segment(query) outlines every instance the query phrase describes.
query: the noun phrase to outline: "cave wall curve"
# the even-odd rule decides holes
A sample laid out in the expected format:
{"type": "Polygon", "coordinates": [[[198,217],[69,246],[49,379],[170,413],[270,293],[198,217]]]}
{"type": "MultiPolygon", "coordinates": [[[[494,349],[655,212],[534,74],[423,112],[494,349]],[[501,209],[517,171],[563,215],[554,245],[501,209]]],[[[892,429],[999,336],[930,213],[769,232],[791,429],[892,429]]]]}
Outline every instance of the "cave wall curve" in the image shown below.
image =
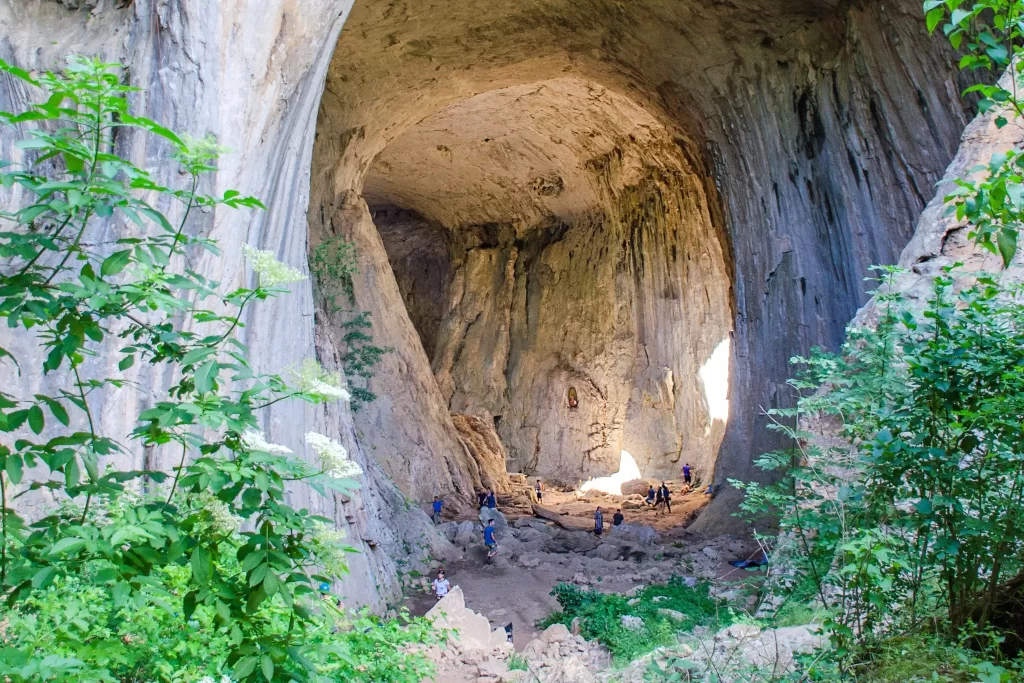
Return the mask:
{"type": "MultiPolygon", "coordinates": [[[[400,184],[416,172],[408,155],[399,155],[411,131],[476,98],[560,79],[577,79],[628,98],[664,131],[699,185],[708,229],[723,252],[714,282],[727,293],[709,297],[717,314],[724,304],[731,320],[712,329],[731,338],[730,418],[718,448],[695,449],[684,440],[701,429],[693,424],[672,424],[681,446],[645,460],[650,474],[666,476],[691,457],[704,481],[756,477],[752,457],[777,445],[761,411],[789,402],[787,359],[815,345],[834,347],[863,298],[868,264],[893,262],[950,157],[969,114],[957,95],[964,86],[949,47],[926,33],[916,1],[795,3],[767,0],[731,3],[596,0],[495,6],[471,1],[440,6],[418,0],[359,3],[338,41],[321,107],[313,166],[310,236],[378,234],[367,209],[358,226],[339,217],[367,200],[416,208],[436,222],[490,225],[496,242],[474,227],[470,239],[490,249],[504,249],[478,280],[489,301],[477,313],[509,311],[486,322],[488,343],[477,345],[476,365],[451,382],[459,364],[444,361],[443,341],[434,337],[431,358],[416,343],[416,327],[399,304],[410,296],[396,286],[385,299],[367,303],[383,326],[398,324],[410,347],[396,346],[396,356],[376,381],[385,394],[412,383],[426,400],[402,414],[403,430],[413,421],[420,427],[416,443],[370,428],[363,435],[401,464],[420,458],[449,463],[449,485],[467,489],[450,427],[433,422],[451,408],[500,415],[499,428],[512,464],[543,473],[579,474],[606,474],[618,461],[610,456],[583,463],[586,439],[599,439],[609,454],[627,443],[600,433],[566,445],[555,433],[542,438],[549,455],[531,460],[528,430],[566,420],[554,410],[538,421],[508,419],[517,406],[555,403],[554,393],[529,391],[509,403],[510,387],[530,377],[507,367],[483,368],[494,356],[513,357],[494,340],[530,316],[500,302],[516,299],[516,264],[524,236],[552,233],[568,214],[581,226],[580,213],[527,198],[517,180],[511,193],[523,201],[502,215],[486,213],[509,187],[492,178],[423,200],[423,183],[400,184]],[[470,393],[457,388],[478,384],[470,393]]],[[[626,424],[624,414],[645,403],[626,399],[619,410],[592,422],[606,427],[626,424]]],[[[363,256],[386,276],[389,256],[383,241],[363,256]]],[[[444,166],[423,155],[418,172],[429,176],[444,166]]],[[[623,182],[604,194],[604,211],[629,186],[623,182]]],[[[665,307],[652,308],[653,330],[665,328],[665,307]]],[[[673,386],[674,399],[692,402],[693,387],[673,386]]],[[[464,169],[486,153],[465,146],[464,169]]],[[[666,353],[673,360],[685,354],[677,338],[666,353]]],[[[631,245],[620,243],[614,259],[626,260],[631,245]]],[[[658,287],[649,281],[633,291],[652,293],[658,287]]],[[[452,155],[450,146],[438,142],[436,155],[452,155]]],[[[385,411],[372,417],[379,424],[392,423],[385,411]]],[[[640,421],[639,439],[656,423],[640,421]]],[[[643,325],[631,310],[633,335],[643,325]]],[[[455,291],[466,285],[453,276],[455,291]]]]}

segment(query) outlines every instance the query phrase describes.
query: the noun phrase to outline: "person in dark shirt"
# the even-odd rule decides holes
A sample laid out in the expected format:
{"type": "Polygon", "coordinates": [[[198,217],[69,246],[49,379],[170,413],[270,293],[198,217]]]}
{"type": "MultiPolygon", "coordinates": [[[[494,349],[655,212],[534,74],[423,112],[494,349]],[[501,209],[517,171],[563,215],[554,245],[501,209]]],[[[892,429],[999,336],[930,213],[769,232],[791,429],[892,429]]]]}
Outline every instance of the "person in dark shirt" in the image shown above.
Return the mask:
{"type": "Polygon", "coordinates": [[[648,491],[647,496],[644,502],[649,506],[653,507],[655,504],[655,490],[653,486],[650,486],[648,491]]]}
{"type": "Polygon", "coordinates": [[[658,487],[656,494],[654,506],[653,506],[655,510],[658,510],[664,502],[663,495],[663,487],[658,487]]]}
{"type": "Polygon", "coordinates": [[[692,472],[690,464],[686,463],[682,469],[684,483],[692,486],[692,472]]]}
{"type": "Polygon", "coordinates": [[[594,531],[595,535],[600,536],[603,532],[603,514],[600,507],[597,507],[595,511],[594,518],[594,525],[595,523],[594,531]]]}
{"type": "Polygon", "coordinates": [[[669,490],[666,484],[663,481],[659,490],[658,495],[664,503],[666,507],[667,512],[671,514],[671,495],[669,490]]]}
{"type": "Polygon", "coordinates": [[[618,526],[622,524],[624,520],[624,516],[622,513],[621,509],[617,509],[617,510],[613,517],[613,526],[618,526]]]}
{"type": "Polygon", "coordinates": [[[477,501],[478,499],[477,507],[482,508],[486,506],[487,498],[487,493],[483,490],[479,490],[477,494],[477,501]]]}
{"type": "Polygon", "coordinates": [[[493,520],[488,520],[487,524],[483,532],[484,542],[488,552],[488,559],[498,553],[497,544],[494,537],[494,524],[493,520]]]}
{"type": "Polygon", "coordinates": [[[496,508],[496,497],[494,491],[490,490],[488,493],[486,500],[486,507],[492,509],[496,508]]]}
{"type": "Polygon", "coordinates": [[[432,516],[435,525],[440,523],[441,519],[441,514],[443,503],[439,497],[436,495],[432,504],[432,509],[433,513],[432,516]]]}
{"type": "Polygon", "coordinates": [[[543,488],[541,480],[540,481],[539,477],[535,485],[535,491],[538,502],[539,503],[543,501],[543,488]]]}

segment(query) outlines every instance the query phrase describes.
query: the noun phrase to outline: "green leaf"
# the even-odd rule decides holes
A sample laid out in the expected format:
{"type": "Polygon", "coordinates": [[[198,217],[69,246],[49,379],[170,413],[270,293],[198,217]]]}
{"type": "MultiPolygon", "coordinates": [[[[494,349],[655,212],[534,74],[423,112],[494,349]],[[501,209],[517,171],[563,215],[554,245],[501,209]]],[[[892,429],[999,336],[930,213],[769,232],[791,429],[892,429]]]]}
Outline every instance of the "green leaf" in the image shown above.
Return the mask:
{"type": "Polygon", "coordinates": [[[59,422],[65,426],[69,426],[69,417],[65,408],[58,402],[50,397],[42,396],[38,396],[48,407],[50,411],[59,422]]]}
{"type": "Polygon", "coordinates": [[[133,366],[135,359],[135,355],[127,355],[119,361],[118,366],[119,370],[123,371],[133,366]]]}
{"type": "Polygon", "coordinates": [[[205,393],[211,390],[217,374],[218,365],[215,360],[210,360],[199,367],[194,375],[195,389],[197,393],[205,393]]]}
{"type": "Polygon", "coordinates": [[[209,550],[203,546],[197,546],[193,552],[190,561],[194,583],[203,586],[207,585],[210,579],[212,572],[212,558],[209,550]]]}
{"type": "Polygon", "coordinates": [[[6,456],[4,468],[7,472],[10,480],[15,485],[20,484],[23,474],[23,461],[21,456],[17,454],[6,456]]]}
{"type": "MultiPolygon", "coordinates": [[[[926,26],[929,33],[932,33],[945,16],[945,12],[943,7],[939,6],[928,11],[926,17],[926,26]]],[[[939,0],[940,5],[941,5],[941,0],[939,0]]]]}
{"type": "Polygon", "coordinates": [[[955,9],[951,15],[950,22],[954,25],[958,26],[967,19],[974,13],[970,10],[960,9],[955,9]]]}
{"type": "Polygon", "coordinates": [[[193,365],[199,361],[204,359],[209,356],[216,353],[217,349],[213,347],[201,347],[187,352],[181,359],[180,364],[184,366],[193,365]]]}
{"type": "Polygon", "coordinates": [[[131,255],[131,250],[123,250],[112,254],[104,260],[101,266],[101,274],[105,276],[115,275],[123,271],[130,261],[131,255]]]}
{"type": "Polygon", "coordinates": [[[1017,248],[1017,234],[1016,230],[1005,228],[997,232],[997,243],[999,252],[1002,258],[1004,267],[1009,267],[1015,255],[1017,248]]]}
{"type": "Polygon", "coordinates": [[[266,681],[273,681],[274,671],[275,667],[272,658],[267,654],[263,654],[261,658],[261,671],[266,681]]]}
{"type": "Polygon", "coordinates": [[[240,659],[236,663],[233,670],[234,678],[240,681],[246,678],[254,672],[259,661],[258,656],[248,656],[240,659]]]}
{"type": "Polygon", "coordinates": [[[36,434],[40,434],[44,427],[44,415],[40,406],[37,404],[32,406],[28,410],[28,421],[30,429],[36,434]]]}

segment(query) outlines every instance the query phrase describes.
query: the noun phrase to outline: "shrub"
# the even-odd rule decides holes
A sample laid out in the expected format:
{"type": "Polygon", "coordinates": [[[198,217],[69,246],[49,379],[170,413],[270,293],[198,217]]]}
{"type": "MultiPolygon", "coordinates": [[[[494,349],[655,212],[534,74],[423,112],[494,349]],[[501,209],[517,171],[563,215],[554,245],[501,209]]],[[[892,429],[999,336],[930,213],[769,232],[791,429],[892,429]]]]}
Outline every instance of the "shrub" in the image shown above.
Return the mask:
{"type": "Polygon", "coordinates": [[[647,586],[631,599],[619,594],[607,594],[596,590],[584,589],[573,584],[559,583],[551,593],[558,601],[562,609],[541,621],[539,626],[543,628],[559,622],[569,627],[574,619],[579,619],[581,635],[588,640],[595,640],[606,646],[618,662],[628,661],[643,655],[660,646],[675,643],[677,632],[690,630],[699,625],[719,628],[732,622],[733,616],[722,603],[711,598],[707,583],[690,588],[677,576],[666,584],[647,586]],[[631,630],[622,626],[623,615],[639,616],[644,622],[643,629],[631,630]],[[658,610],[667,608],[684,614],[683,621],[676,621],[658,610]]]}

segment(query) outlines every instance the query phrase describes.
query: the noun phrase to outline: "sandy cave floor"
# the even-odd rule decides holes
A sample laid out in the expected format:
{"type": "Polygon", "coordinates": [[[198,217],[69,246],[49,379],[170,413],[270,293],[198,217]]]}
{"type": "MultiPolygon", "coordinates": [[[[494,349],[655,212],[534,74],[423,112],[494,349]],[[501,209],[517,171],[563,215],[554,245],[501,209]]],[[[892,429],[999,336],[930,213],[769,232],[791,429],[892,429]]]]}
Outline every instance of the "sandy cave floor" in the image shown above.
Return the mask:
{"type": "MultiPolygon", "coordinates": [[[[482,542],[469,548],[462,559],[445,565],[447,575],[453,586],[461,586],[469,608],[486,616],[495,628],[513,623],[513,644],[518,652],[541,633],[535,624],[560,606],[550,592],[558,582],[571,582],[579,575],[581,562],[585,565],[587,558],[579,553],[567,553],[563,564],[529,568],[507,559],[487,564],[482,542]]],[[[709,501],[702,493],[676,494],[673,498],[672,512],[623,508],[625,523],[651,526],[660,533],[662,547],[701,549],[708,541],[693,536],[684,528],[709,501]]],[[[592,528],[594,511],[599,505],[605,513],[606,537],[615,509],[629,504],[626,496],[579,496],[573,492],[544,491],[543,505],[566,516],[569,523],[580,528],[592,528]]],[[[608,592],[624,592],[645,581],[636,581],[636,574],[593,577],[589,587],[608,592]]],[[[404,605],[414,617],[424,615],[437,601],[429,590],[419,591],[407,591],[404,605]]],[[[745,571],[733,568],[723,561],[717,571],[716,584],[748,578],[745,571]]],[[[506,515],[510,524],[523,515],[521,509],[499,507],[506,515]]],[[[690,574],[692,569],[680,558],[674,561],[680,575],[690,574]]],[[[750,556],[758,550],[752,542],[734,555],[750,556]]],[[[635,573],[643,573],[651,562],[637,562],[634,567],[635,573]]],[[[459,516],[444,521],[477,521],[475,517],[459,516]]]]}

